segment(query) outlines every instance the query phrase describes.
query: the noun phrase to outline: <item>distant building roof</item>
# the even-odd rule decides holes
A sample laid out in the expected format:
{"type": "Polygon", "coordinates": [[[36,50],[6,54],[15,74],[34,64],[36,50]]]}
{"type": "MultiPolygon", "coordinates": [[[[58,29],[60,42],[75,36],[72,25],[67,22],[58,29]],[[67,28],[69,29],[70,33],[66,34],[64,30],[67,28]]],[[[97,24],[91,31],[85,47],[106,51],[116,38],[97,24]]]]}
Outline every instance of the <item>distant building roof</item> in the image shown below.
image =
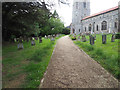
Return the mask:
{"type": "Polygon", "coordinates": [[[106,13],[114,10],[118,9],[118,6],[111,8],[101,12],[94,14],[90,16],[88,16],[82,19],[83,20],[96,16],[98,16],[98,15],[106,13]]]}

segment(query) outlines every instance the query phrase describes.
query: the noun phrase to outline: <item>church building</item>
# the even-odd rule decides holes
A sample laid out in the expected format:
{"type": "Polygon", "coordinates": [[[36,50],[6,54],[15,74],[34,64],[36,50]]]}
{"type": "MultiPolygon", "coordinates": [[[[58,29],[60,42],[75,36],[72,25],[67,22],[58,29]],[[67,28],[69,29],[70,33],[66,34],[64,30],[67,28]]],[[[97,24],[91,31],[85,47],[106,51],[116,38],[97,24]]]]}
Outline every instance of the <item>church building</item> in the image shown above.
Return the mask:
{"type": "Polygon", "coordinates": [[[101,34],[106,33],[114,33],[118,32],[118,6],[114,7],[104,11],[91,15],[90,14],[90,0],[73,0],[73,6],[72,17],[71,32],[69,33],[73,34],[77,34],[77,35],[81,33],[86,34],[98,34],[103,33],[101,34]]]}

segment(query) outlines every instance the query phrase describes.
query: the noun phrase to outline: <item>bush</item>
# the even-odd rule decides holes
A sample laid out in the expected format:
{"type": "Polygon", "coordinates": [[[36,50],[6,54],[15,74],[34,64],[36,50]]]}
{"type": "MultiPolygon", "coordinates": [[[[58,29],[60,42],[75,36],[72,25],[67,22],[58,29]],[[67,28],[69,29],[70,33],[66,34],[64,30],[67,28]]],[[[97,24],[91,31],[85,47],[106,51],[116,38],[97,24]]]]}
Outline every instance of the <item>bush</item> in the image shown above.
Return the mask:
{"type": "Polygon", "coordinates": [[[76,37],[73,37],[70,39],[75,40],[76,40],[76,37]]]}

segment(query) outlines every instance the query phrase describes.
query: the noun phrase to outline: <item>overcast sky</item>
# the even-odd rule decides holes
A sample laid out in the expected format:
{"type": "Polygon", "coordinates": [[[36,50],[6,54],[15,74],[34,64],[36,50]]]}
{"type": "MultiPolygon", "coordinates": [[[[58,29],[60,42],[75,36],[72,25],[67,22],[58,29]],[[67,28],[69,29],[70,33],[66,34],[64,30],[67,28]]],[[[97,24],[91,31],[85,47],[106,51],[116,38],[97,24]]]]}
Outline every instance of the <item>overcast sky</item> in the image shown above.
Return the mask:
{"type": "MultiPolygon", "coordinates": [[[[120,0],[90,0],[90,4],[91,14],[97,13],[101,11],[103,11],[110,8],[117,6],[119,1],[120,1],[120,0]]],[[[65,5],[61,5],[56,7],[57,9],[57,11],[62,20],[65,24],[65,26],[71,25],[70,24],[72,21],[72,6],[73,0],[70,0],[71,5],[69,6],[65,5]]]]}

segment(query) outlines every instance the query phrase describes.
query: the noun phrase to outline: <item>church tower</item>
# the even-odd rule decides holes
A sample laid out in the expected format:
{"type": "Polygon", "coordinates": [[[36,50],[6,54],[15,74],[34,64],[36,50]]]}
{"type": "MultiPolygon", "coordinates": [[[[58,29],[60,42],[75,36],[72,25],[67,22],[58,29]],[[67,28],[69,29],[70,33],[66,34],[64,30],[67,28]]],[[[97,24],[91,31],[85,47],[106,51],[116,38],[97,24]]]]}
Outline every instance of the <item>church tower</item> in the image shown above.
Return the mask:
{"type": "Polygon", "coordinates": [[[90,0],[73,0],[73,4],[72,17],[71,31],[71,34],[78,34],[82,32],[82,24],[81,20],[85,17],[90,15],[90,0]]]}

